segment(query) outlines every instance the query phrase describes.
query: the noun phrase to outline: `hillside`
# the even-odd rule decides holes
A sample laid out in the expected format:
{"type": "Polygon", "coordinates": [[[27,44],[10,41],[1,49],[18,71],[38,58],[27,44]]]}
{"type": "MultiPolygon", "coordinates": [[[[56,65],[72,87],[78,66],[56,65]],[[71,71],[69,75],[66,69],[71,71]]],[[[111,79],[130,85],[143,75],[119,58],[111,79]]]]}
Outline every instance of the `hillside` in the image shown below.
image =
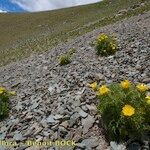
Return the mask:
{"type": "MultiPolygon", "coordinates": [[[[128,79],[135,83],[142,82],[150,86],[149,70],[150,66],[150,49],[149,42],[150,36],[149,32],[150,26],[150,10],[149,12],[103,27],[95,30],[66,43],[58,46],[40,55],[36,54],[26,59],[0,68],[0,72],[1,76],[0,81],[1,85],[17,92],[17,97],[11,100],[11,109],[9,117],[0,122],[0,126],[1,140],[5,139],[6,140],[11,139],[23,142],[29,139],[38,141],[49,140],[72,140],[76,141],[76,146],[57,148],[63,150],[110,150],[110,147],[105,137],[101,122],[101,117],[97,112],[96,108],[97,102],[96,94],[86,84],[96,81],[100,82],[100,84],[105,80],[107,84],[114,82],[119,82],[124,79],[128,79]],[[97,57],[94,47],[91,46],[91,42],[96,39],[100,33],[105,33],[116,36],[119,43],[119,50],[114,56],[104,57],[97,57]],[[71,48],[77,49],[73,56],[71,63],[65,66],[60,66],[58,62],[58,56],[66,51],[71,48]]],[[[26,145],[20,145],[15,150],[50,150],[53,148],[39,148],[29,147],[26,145]]],[[[135,141],[131,147],[138,146],[138,150],[144,148],[142,144],[135,141]]],[[[148,143],[148,150],[150,145],[149,138],[146,142],[148,143]]],[[[110,146],[114,148],[113,150],[117,149],[114,144],[110,146]]],[[[124,150],[123,146],[118,150],[124,150]]],[[[14,150],[12,147],[10,150],[14,150]]]]}
{"type": "Polygon", "coordinates": [[[57,10],[53,11],[36,13],[14,14],[0,14],[0,66],[2,66],[15,61],[29,56],[34,53],[46,51],[62,42],[66,42],[70,39],[72,39],[102,26],[115,22],[124,18],[128,17],[150,10],[150,0],[105,0],[104,1],[94,4],[64,9],[57,10]]]}

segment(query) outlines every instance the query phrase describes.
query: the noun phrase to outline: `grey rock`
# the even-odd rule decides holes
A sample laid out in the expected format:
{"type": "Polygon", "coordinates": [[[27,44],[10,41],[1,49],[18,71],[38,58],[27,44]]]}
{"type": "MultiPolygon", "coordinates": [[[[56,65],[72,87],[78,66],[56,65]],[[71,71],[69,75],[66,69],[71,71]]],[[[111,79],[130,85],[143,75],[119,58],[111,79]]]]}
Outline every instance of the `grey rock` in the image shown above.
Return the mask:
{"type": "Polygon", "coordinates": [[[50,115],[49,117],[48,115],[47,122],[48,123],[58,123],[59,121],[54,120],[54,115],[50,115]]]}
{"type": "Polygon", "coordinates": [[[50,148],[47,150],[55,150],[55,148],[50,148]]]}
{"type": "Polygon", "coordinates": [[[109,149],[114,150],[126,150],[126,146],[123,144],[118,144],[115,142],[111,141],[110,143],[110,147],[112,147],[109,149]]]}
{"type": "Polygon", "coordinates": [[[0,145],[0,150],[7,150],[4,146],[0,145]]]}
{"type": "Polygon", "coordinates": [[[96,138],[90,137],[92,138],[85,139],[80,143],[84,145],[88,148],[94,148],[98,146],[99,145],[99,141],[98,138],[96,138]]]}
{"type": "Polygon", "coordinates": [[[97,108],[95,104],[88,105],[88,103],[86,106],[89,110],[91,114],[96,114],[97,112],[97,108]]]}
{"type": "Polygon", "coordinates": [[[40,103],[36,102],[32,104],[34,105],[31,106],[31,109],[34,109],[38,107],[40,105],[38,104],[40,103]]]}
{"type": "Polygon", "coordinates": [[[62,127],[67,128],[69,125],[68,121],[65,121],[61,123],[60,126],[64,126],[62,127]]]}
{"type": "Polygon", "coordinates": [[[53,117],[55,118],[53,119],[58,120],[63,118],[63,115],[60,115],[58,114],[53,117]]]}
{"type": "Polygon", "coordinates": [[[150,83],[150,78],[145,78],[143,81],[143,83],[147,83],[146,84],[150,83]]]}
{"type": "MultiPolygon", "coordinates": [[[[147,31],[149,31],[150,20],[148,19],[150,16],[150,12],[144,12],[144,13],[118,22],[112,25],[109,25],[95,30],[75,39],[59,45],[40,55],[39,54],[35,54],[28,58],[2,67],[0,67],[0,76],[1,74],[0,82],[4,86],[17,92],[17,96],[11,98],[12,106],[10,116],[4,120],[0,122],[0,133],[7,133],[5,137],[1,134],[1,139],[12,137],[16,134],[22,133],[23,137],[33,138],[34,134],[36,134],[34,138],[40,140],[44,140],[50,137],[52,141],[59,138],[59,136],[63,136],[68,139],[76,139],[78,142],[93,136],[93,138],[99,138],[99,145],[95,149],[99,150],[107,149],[105,140],[102,135],[101,128],[98,128],[98,132],[95,131],[94,125],[99,123],[99,117],[97,115],[97,110],[95,106],[97,105],[97,100],[95,92],[90,88],[86,86],[88,84],[98,80],[100,85],[105,80],[107,84],[114,82],[119,82],[125,78],[135,83],[142,82],[146,83],[150,88],[149,81],[149,60],[150,52],[149,35],[147,31]],[[94,47],[89,47],[89,43],[95,40],[97,36],[102,33],[113,35],[115,32],[119,45],[119,51],[117,51],[115,55],[107,57],[98,57],[95,53],[94,47]],[[73,47],[78,50],[75,53],[72,58],[72,62],[66,66],[62,66],[58,65],[58,56],[66,52],[73,47]],[[60,127],[65,127],[64,131],[60,130],[61,135],[57,132],[60,127]],[[85,118],[86,114],[80,113],[80,108],[89,115],[85,118]],[[81,133],[77,133],[77,129],[81,129],[81,133]],[[51,114],[51,117],[47,117],[51,114]],[[15,121],[17,118],[19,121],[15,121]]],[[[92,23],[95,24],[107,18],[103,18],[92,23]]],[[[93,149],[85,147],[86,150],[93,149]]],[[[122,9],[121,15],[124,13],[122,9]]],[[[83,149],[78,147],[77,149],[83,149]]],[[[127,11],[131,9],[130,7],[127,11]]]]}
{"type": "Polygon", "coordinates": [[[82,119],[83,133],[84,134],[86,134],[88,131],[93,125],[95,121],[95,118],[92,116],[88,115],[88,117],[84,119],[82,119]]]}
{"type": "Polygon", "coordinates": [[[85,144],[80,143],[76,143],[76,146],[80,148],[86,148],[85,144]]]}
{"type": "Polygon", "coordinates": [[[87,112],[88,110],[88,108],[84,105],[81,106],[82,110],[87,112]]]}
{"type": "Polygon", "coordinates": [[[85,118],[89,115],[87,113],[82,110],[80,110],[79,113],[81,117],[85,118]]]}
{"type": "Polygon", "coordinates": [[[71,117],[69,121],[69,123],[71,127],[76,123],[77,123],[78,118],[79,120],[80,115],[78,113],[74,113],[71,117]]]}
{"type": "Polygon", "coordinates": [[[73,141],[75,141],[76,143],[80,140],[83,139],[82,134],[82,129],[81,128],[77,128],[75,131],[75,136],[74,134],[73,141]]]}
{"type": "Polygon", "coordinates": [[[0,140],[4,140],[6,135],[6,133],[1,133],[0,136],[0,140]]]}
{"type": "Polygon", "coordinates": [[[14,140],[18,141],[22,141],[24,139],[21,133],[16,133],[13,138],[14,140]]]}
{"type": "Polygon", "coordinates": [[[24,150],[40,150],[40,147],[30,146],[32,147],[30,147],[24,150]]]}

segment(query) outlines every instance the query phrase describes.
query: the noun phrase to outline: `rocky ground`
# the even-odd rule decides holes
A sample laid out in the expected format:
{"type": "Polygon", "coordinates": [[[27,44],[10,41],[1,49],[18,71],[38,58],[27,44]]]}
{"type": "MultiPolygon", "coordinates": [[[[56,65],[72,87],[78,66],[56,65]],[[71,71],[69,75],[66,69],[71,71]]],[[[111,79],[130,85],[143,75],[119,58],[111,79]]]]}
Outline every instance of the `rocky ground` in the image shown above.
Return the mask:
{"type": "MultiPolygon", "coordinates": [[[[119,81],[126,78],[135,83],[139,82],[143,82],[150,85],[150,12],[121,21],[115,24],[106,26],[89,33],[65,44],[61,44],[53,49],[41,55],[33,55],[29,58],[0,68],[0,84],[12,90],[17,91],[17,97],[11,100],[12,109],[8,118],[0,122],[0,140],[14,140],[19,142],[23,142],[29,139],[39,141],[44,141],[48,140],[55,141],[59,139],[66,140],[72,140],[76,141],[76,146],[72,147],[68,147],[42,148],[40,150],[83,150],[109,150],[110,146],[105,138],[103,129],[101,125],[101,118],[96,109],[97,100],[93,91],[87,87],[87,84],[97,80],[100,83],[105,80],[108,84],[112,82],[121,82],[119,81]],[[120,50],[113,56],[105,57],[98,57],[95,53],[95,49],[91,46],[91,42],[95,40],[100,33],[105,33],[116,36],[119,43],[120,50]],[[58,62],[58,56],[71,48],[75,48],[76,52],[72,58],[72,62],[65,66],[60,66],[58,62]]],[[[28,147],[24,145],[18,147],[13,149],[18,150],[39,150],[40,148],[34,147],[28,147]]]]}

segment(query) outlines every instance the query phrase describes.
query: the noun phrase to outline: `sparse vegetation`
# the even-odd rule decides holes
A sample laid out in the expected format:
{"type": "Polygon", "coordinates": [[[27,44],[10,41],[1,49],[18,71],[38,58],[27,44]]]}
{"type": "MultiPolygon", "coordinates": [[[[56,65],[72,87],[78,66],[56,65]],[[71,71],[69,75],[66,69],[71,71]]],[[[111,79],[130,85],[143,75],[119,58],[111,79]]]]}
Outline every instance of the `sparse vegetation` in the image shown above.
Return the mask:
{"type": "Polygon", "coordinates": [[[115,53],[117,50],[117,43],[115,39],[105,34],[101,34],[98,38],[97,40],[96,47],[96,51],[98,55],[107,56],[115,54],[115,53]]]}
{"type": "Polygon", "coordinates": [[[0,120],[3,119],[9,115],[9,108],[10,110],[9,99],[10,97],[15,95],[17,94],[13,91],[10,92],[5,89],[4,87],[0,87],[0,120]]]}
{"type": "Polygon", "coordinates": [[[0,14],[0,57],[0,66],[10,63],[28,56],[33,53],[42,52],[47,50],[61,42],[66,42],[70,39],[86,33],[102,26],[113,23],[124,18],[139,14],[144,12],[150,10],[150,0],[114,0],[113,2],[110,0],[104,0],[104,1],[94,4],[58,10],[48,12],[17,14],[0,14]],[[132,6],[147,2],[143,5],[140,5],[140,7],[135,8],[132,6]],[[122,10],[128,10],[123,13],[117,13],[122,10]]]}
{"type": "Polygon", "coordinates": [[[59,64],[62,65],[66,65],[70,63],[71,61],[71,57],[75,52],[76,51],[73,47],[72,49],[70,49],[67,53],[60,56],[59,59],[59,64]]]}
{"type": "Polygon", "coordinates": [[[66,65],[70,63],[71,62],[70,57],[69,55],[65,54],[63,55],[61,55],[59,59],[59,64],[62,65],[66,65]]]}
{"type": "Polygon", "coordinates": [[[150,130],[150,118],[149,120],[150,112],[150,96],[146,94],[148,90],[149,90],[147,85],[143,84],[139,84],[136,86],[126,79],[124,82],[123,80],[120,84],[116,83],[113,83],[108,86],[104,85],[103,85],[98,88],[97,83],[91,84],[91,88],[95,89],[96,88],[98,92],[97,95],[100,101],[98,106],[98,110],[100,113],[102,117],[104,124],[106,130],[109,137],[109,140],[121,142],[124,141],[129,138],[140,138],[145,132],[149,132],[150,130]]]}
{"type": "Polygon", "coordinates": [[[74,54],[76,51],[76,49],[72,48],[68,51],[68,53],[70,56],[74,54]]]}

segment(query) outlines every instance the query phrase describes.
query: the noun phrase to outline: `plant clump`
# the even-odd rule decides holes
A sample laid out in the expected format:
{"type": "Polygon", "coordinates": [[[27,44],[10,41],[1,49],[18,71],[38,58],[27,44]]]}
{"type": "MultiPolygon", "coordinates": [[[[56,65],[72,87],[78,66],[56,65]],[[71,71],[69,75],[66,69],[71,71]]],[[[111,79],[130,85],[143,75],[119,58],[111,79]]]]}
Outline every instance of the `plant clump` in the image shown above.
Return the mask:
{"type": "Polygon", "coordinates": [[[97,38],[96,43],[96,49],[97,55],[106,56],[112,55],[115,54],[118,49],[117,40],[116,42],[115,38],[113,38],[105,34],[102,34],[97,38]]]}
{"type": "Polygon", "coordinates": [[[129,81],[125,80],[120,83],[111,83],[109,86],[105,85],[101,85],[99,88],[97,83],[95,82],[90,86],[95,92],[95,88],[96,89],[98,100],[99,98],[98,110],[102,117],[104,128],[106,129],[108,136],[109,140],[113,141],[122,142],[125,140],[132,138],[136,138],[138,139],[144,135],[146,133],[150,132],[150,95],[147,94],[149,90],[148,86],[142,83],[135,85],[129,81]]]}
{"type": "Polygon", "coordinates": [[[59,59],[59,63],[62,67],[62,65],[66,65],[70,63],[71,61],[71,57],[75,52],[76,51],[73,47],[72,49],[70,49],[67,53],[60,56],[59,59]]]}
{"type": "Polygon", "coordinates": [[[0,120],[3,119],[8,116],[10,107],[9,103],[10,105],[9,100],[11,96],[15,96],[16,94],[16,92],[14,91],[9,91],[4,88],[5,87],[0,87],[0,120]]]}

